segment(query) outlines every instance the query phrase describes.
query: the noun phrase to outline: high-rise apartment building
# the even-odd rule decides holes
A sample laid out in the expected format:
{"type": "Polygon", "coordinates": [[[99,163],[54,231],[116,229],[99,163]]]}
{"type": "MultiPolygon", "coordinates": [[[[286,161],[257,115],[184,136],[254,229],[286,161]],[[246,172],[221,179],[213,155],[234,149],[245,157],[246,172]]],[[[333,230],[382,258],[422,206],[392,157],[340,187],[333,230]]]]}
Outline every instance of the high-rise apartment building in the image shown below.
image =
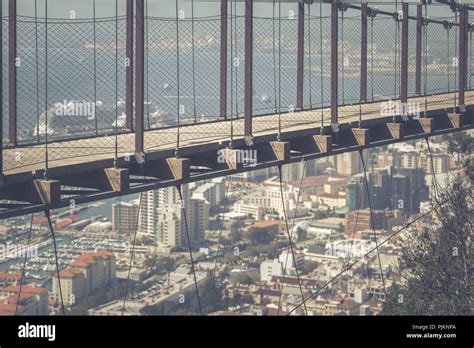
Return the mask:
{"type": "Polygon", "coordinates": [[[134,234],[137,227],[138,211],[138,203],[134,202],[127,203],[123,202],[112,204],[112,220],[113,230],[120,233],[130,234],[134,234]]]}

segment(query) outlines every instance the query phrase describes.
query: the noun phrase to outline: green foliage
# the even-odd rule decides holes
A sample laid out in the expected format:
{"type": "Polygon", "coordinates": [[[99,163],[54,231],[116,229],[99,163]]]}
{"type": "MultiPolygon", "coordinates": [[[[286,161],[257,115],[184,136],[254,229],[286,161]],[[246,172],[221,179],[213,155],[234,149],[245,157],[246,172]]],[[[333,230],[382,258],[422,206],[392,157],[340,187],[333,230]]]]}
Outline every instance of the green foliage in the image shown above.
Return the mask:
{"type": "Polygon", "coordinates": [[[244,304],[254,304],[254,300],[253,299],[249,294],[244,294],[236,293],[231,299],[227,299],[227,307],[232,306],[236,306],[240,305],[241,306],[244,304]]]}
{"type": "Polygon", "coordinates": [[[276,232],[270,229],[265,228],[261,228],[251,227],[247,230],[246,234],[246,238],[253,244],[267,244],[271,242],[272,242],[276,235],[276,232]]]}
{"type": "Polygon", "coordinates": [[[460,153],[466,153],[474,151],[474,138],[465,132],[455,132],[448,137],[448,151],[451,153],[455,152],[460,153]]]}
{"type": "Polygon", "coordinates": [[[278,250],[282,248],[287,246],[289,244],[286,242],[274,242],[270,244],[257,245],[253,245],[248,247],[247,250],[241,253],[241,257],[244,258],[253,256],[266,255],[273,255],[274,257],[278,254],[278,250]]]}
{"type": "Polygon", "coordinates": [[[233,245],[237,243],[241,240],[241,237],[240,230],[236,228],[231,228],[230,237],[230,244],[233,245]]]}
{"type": "Polygon", "coordinates": [[[402,274],[406,280],[405,284],[392,287],[388,292],[388,296],[382,314],[387,315],[472,315],[474,306],[474,257],[473,236],[474,214],[472,188],[460,177],[456,177],[442,194],[438,202],[450,199],[447,203],[441,205],[436,209],[436,213],[441,223],[441,227],[436,230],[433,226],[430,231],[413,237],[406,242],[406,246],[403,250],[403,259],[405,266],[402,274]]]}
{"type": "Polygon", "coordinates": [[[232,279],[234,283],[238,283],[246,285],[249,285],[254,284],[254,281],[250,275],[246,273],[242,272],[237,274],[232,277],[234,279],[232,279]]]}
{"type": "Polygon", "coordinates": [[[304,230],[299,227],[298,227],[296,231],[297,239],[297,241],[303,241],[308,239],[307,235],[307,231],[304,230]]]}

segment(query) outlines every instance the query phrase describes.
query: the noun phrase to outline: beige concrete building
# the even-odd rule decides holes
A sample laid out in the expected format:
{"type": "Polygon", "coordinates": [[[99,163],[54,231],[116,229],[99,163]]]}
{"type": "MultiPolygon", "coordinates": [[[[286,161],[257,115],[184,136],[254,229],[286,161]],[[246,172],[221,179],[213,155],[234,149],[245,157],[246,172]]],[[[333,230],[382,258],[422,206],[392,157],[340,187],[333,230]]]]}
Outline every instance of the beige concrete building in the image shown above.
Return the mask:
{"type": "MultiPolygon", "coordinates": [[[[94,290],[105,288],[111,280],[116,277],[116,258],[111,252],[91,252],[80,256],[70,263],[70,268],[60,273],[61,281],[61,288],[65,304],[73,304],[92,293],[94,290]]],[[[51,300],[60,301],[59,287],[57,278],[54,274],[51,300]]]]}
{"type": "MultiPolygon", "coordinates": [[[[36,287],[28,285],[23,285],[21,288],[21,294],[19,298],[18,295],[20,289],[20,285],[11,285],[0,289],[0,312],[3,312],[3,315],[8,315],[8,311],[10,313],[13,305],[16,309],[17,304],[19,309],[18,314],[21,315],[48,315],[48,289],[41,287],[36,287]]],[[[16,314],[14,309],[11,315],[16,314]]]]}

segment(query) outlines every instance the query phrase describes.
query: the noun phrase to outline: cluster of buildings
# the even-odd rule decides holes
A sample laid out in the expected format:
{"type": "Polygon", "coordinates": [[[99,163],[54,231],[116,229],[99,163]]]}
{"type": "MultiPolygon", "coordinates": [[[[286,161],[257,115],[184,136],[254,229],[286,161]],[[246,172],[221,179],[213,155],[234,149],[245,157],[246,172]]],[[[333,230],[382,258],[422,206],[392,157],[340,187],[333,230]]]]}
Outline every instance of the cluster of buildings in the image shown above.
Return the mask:
{"type": "Polygon", "coordinates": [[[113,253],[109,252],[91,252],[79,256],[70,263],[69,267],[59,272],[59,282],[56,273],[52,278],[52,291],[50,299],[60,304],[62,294],[64,303],[68,305],[73,305],[79,302],[87,296],[99,290],[105,289],[108,284],[116,277],[116,259],[113,253]]]}
{"type": "Polygon", "coordinates": [[[21,293],[20,289],[21,274],[5,272],[0,272],[0,315],[48,315],[49,313],[48,289],[43,287],[38,287],[26,284],[21,286],[21,293]]]}
{"type": "Polygon", "coordinates": [[[175,186],[141,193],[140,199],[127,203],[118,203],[113,205],[112,228],[116,231],[127,234],[133,234],[138,226],[138,235],[147,237],[152,240],[155,245],[162,245],[173,248],[187,245],[187,236],[188,232],[192,244],[197,244],[204,240],[206,230],[209,226],[209,214],[224,198],[225,193],[224,181],[220,179],[214,179],[209,181],[183,185],[181,189],[181,197],[175,186]]]}
{"type": "Polygon", "coordinates": [[[65,306],[72,306],[79,303],[84,298],[97,292],[105,289],[116,276],[116,263],[115,256],[109,252],[90,252],[79,256],[71,262],[68,268],[59,271],[60,281],[59,283],[56,272],[52,277],[52,285],[50,290],[46,287],[38,286],[33,283],[22,283],[21,274],[8,272],[0,272],[0,315],[47,315],[58,311],[58,307],[61,303],[60,285],[63,299],[65,306]]]}
{"type": "MultiPolygon", "coordinates": [[[[127,249],[136,231],[140,242],[136,246],[136,256],[130,278],[148,285],[130,293],[125,314],[139,314],[144,307],[167,301],[180,301],[182,295],[195,291],[194,277],[187,259],[188,234],[192,245],[201,247],[194,258],[198,283],[202,285],[211,270],[223,280],[219,285],[227,297],[235,300],[236,305],[213,315],[282,315],[286,314],[331,315],[378,315],[382,310],[386,289],[402,280],[398,273],[403,235],[388,240],[380,250],[380,264],[376,252],[376,241],[384,240],[403,225],[407,215],[422,212],[430,194],[432,174],[442,176],[456,166],[445,149],[435,142],[431,143],[432,157],[425,150],[420,152],[419,145],[395,144],[388,147],[363,151],[366,174],[358,151],[321,159],[282,165],[282,186],[276,168],[261,169],[197,183],[182,185],[181,192],[172,187],[141,193],[139,199],[112,204],[112,223],[97,219],[82,230],[89,235],[103,235],[112,231],[124,240],[108,252],[98,252],[93,250],[109,250],[109,246],[93,248],[62,264],[60,279],[52,275],[51,290],[31,284],[24,285],[18,298],[20,275],[0,271],[0,315],[24,314],[33,315],[48,315],[60,301],[60,287],[65,304],[73,306],[89,295],[105,290],[114,278],[123,278],[120,265],[128,264],[127,249]],[[263,240],[274,239],[249,253],[226,259],[224,254],[236,252],[227,245],[238,224],[239,243],[245,245],[244,250],[263,240]],[[164,256],[179,259],[172,271],[158,272],[145,263],[151,253],[157,259],[164,256]],[[231,279],[241,271],[250,275],[253,281],[244,285],[231,279]],[[208,237],[222,228],[227,242],[216,249],[219,238],[208,237]],[[287,233],[294,239],[294,254],[280,243],[289,241],[287,233]],[[255,238],[255,233],[266,234],[264,239],[255,238]],[[221,219],[222,205],[226,205],[225,216],[221,219]],[[216,264],[213,258],[219,252],[220,258],[216,264]],[[135,271],[143,272],[135,278],[135,271]],[[356,260],[352,268],[346,268],[356,260]]],[[[117,300],[89,309],[90,315],[121,315],[123,307],[122,301],[117,300]]],[[[77,224],[77,217],[72,215],[58,222],[67,226],[77,224]]],[[[424,229],[421,222],[407,228],[407,233],[419,233],[424,229]]]]}

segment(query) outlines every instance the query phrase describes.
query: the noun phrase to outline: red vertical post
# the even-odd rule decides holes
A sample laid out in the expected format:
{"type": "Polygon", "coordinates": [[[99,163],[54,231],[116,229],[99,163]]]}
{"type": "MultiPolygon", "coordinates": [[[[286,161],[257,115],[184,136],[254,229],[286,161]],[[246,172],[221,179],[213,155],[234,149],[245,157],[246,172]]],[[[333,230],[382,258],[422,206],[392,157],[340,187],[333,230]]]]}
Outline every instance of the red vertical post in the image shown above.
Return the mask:
{"type": "Polygon", "coordinates": [[[298,6],[298,28],[297,51],[297,73],[296,110],[303,110],[303,100],[304,66],[304,3],[299,1],[298,6]]]}
{"type": "Polygon", "coordinates": [[[361,9],[361,17],[362,21],[361,34],[361,69],[360,74],[361,72],[360,79],[360,102],[367,101],[367,60],[368,46],[367,48],[368,42],[368,8],[367,3],[363,3],[361,9]]]}
{"type": "Polygon", "coordinates": [[[467,73],[466,55],[467,49],[467,23],[468,25],[467,16],[467,8],[461,6],[460,10],[459,27],[459,67],[458,71],[459,75],[459,107],[462,111],[464,109],[465,101],[465,93],[467,73]]]}
{"type": "Polygon", "coordinates": [[[415,83],[415,95],[421,95],[422,75],[422,44],[423,22],[423,10],[422,5],[417,5],[416,33],[416,60],[415,83]]]}
{"type": "Polygon", "coordinates": [[[135,70],[135,153],[143,153],[144,149],[144,74],[144,20],[145,22],[144,13],[144,0],[136,0],[136,25],[135,48],[136,55],[135,70]]]}
{"type": "Polygon", "coordinates": [[[331,125],[334,125],[338,123],[338,0],[332,0],[331,5],[331,125]]]}
{"type": "Polygon", "coordinates": [[[17,145],[17,69],[16,65],[17,55],[17,4],[16,0],[9,0],[9,52],[8,56],[9,74],[9,143],[15,146],[17,145]]]}
{"type": "MultiPolygon", "coordinates": [[[[408,53],[409,45],[409,3],[404,2],[402,6],[403,13],[402,24],[402,37],[401,50],[402,48],[401,57],[401,86],[400,97],[402,105],[407,105],[406,104],[408,100],[408,65],[409,51],[408,53]]],[[[403,108],[403,115],[405,116],[406,112],[405,106],[403,108]]]]}
{"type": "Polygon", "coordinates": [[[227,40],[228,23],[227,18],[228,14],[227,10],[227,0],[221,0],[220,4],[221,8],[220,29],[220,117],[224,119],[227,117],[227,49],[228,45],[227,40]]]}
{"type": "Polygon", "coordinates": [[[126,70],[126,128],[132,130],[133,130],[133,0],[126,0],[126,57],[127,61],[126,70]]]}
{"type": "Polygon", "coordinates": [[[248,137],[252,135],[252,113],[253,83],[252,79],[253,51],[253,0],[245,0],[245,68],[244,85],[245,89],[244,98],[244,136],[248,137]]]}
{"type": "MultiPolygon", "coordinates": [[[[3,173],[3,6],[0,6],[0,136],[0,180],[3,173]]],[[[3,183],[0,181],[0,187],[3,183]]]]}

